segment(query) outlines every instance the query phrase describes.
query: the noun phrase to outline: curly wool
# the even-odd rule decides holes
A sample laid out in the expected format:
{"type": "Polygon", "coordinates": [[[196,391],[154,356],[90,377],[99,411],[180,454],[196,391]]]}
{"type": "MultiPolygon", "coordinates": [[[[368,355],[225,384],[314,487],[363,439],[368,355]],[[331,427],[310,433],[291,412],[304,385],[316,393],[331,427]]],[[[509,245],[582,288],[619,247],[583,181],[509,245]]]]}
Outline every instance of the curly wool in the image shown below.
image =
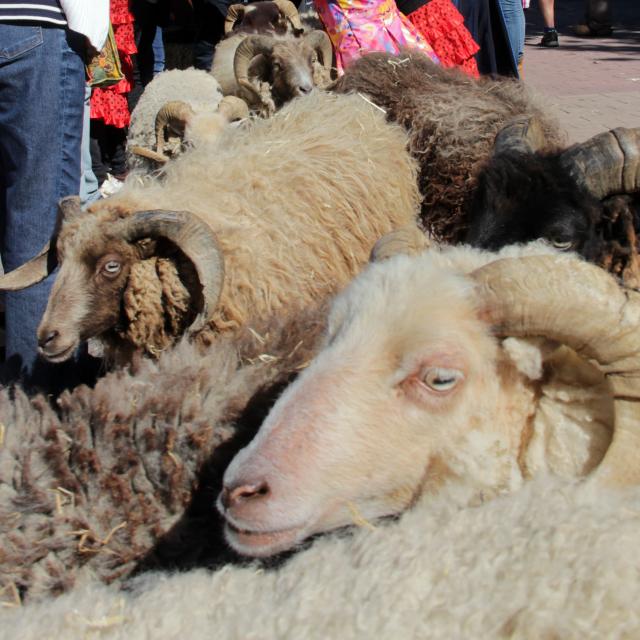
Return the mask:
{"type": "Polygon", "coordinates": [[[155,356],[174,343],[176,338],[182,334],[187,324],[190,313],[191,295],[181,280],[174,262],[166,258],[153,257],[133,264],[129,276],[123,298],[124,302],[124,312],[127,319],[127,325],[120,337],[128,341],[136,348],[155,356]]]}
{"type": "Polygon", "coordinates": [[[324,312],[317,310],[291,324],[255,327],[232,341],[220,342],[203,353],[185,341],[155,361],[141,358],[133,369],[121,369],[100,379],[93,390],[83,386],[61,396],[55,411],[41,395],[30,400],[20,389],[0,390],[0,593],[17,593],[24,602],[60,593],[93,580],[120,581],[142,566],[187,566],[225,555],[213,504],[227,460],[254,434],[276,390],[313,355],[316,338],[324,326],[324,312]],[[273,349],[266,353],[262,344],[268,340],[273,349]]]}
{"type": "Polygon", "coordinates": [[[340,93],[363,93],[387,112],[388,119],[404,126],[409,134],[409,149],[420,165],[419,186],[424,199],[422,203],[422,222],[436,239],[452,243],[461,241],[467,226],[466,205],[475,187],[478,171],[491,154],[496,134],[513,118],[524,115],[537,116],[542,125],[549,145],[542,151],[551,151],[559,145],[561,138],[557,125],[547,116],[522,83],[508,79],[474,79],[454,69],[445,69],[433,63],[426,55],[412,51],[404,51],[399,56],[383,53],[370,53],[357,60],[334,85],[333,90],[340,93]]]}
{"type": "Polygon", "coordinates": [[[167,640],[179,637],[203,640],[216,636],[230,640],[255,639],[436,640],[471,638],[589,640],[635,638],[640,635],[640,617],[638,613],[640,557],[640,490],[634,488],[625,493],[604,490],[591,483],[571,483],[539,477],[514,494],[470,508],[459,508],[466,498],[462,491],[424,500],[398,521],[373,525],[364,522],[352,535],[325,535],[277,570],[265,571],[257,562],[248,567],[226,567],[217,571],[197,570],[174,575],[148,574],[127,591],[92,583],[58,599],[0,611],[0,623],[7,637],[40,640],[43,636],[78,640],[95,636],[103,640],[167,640]]]}

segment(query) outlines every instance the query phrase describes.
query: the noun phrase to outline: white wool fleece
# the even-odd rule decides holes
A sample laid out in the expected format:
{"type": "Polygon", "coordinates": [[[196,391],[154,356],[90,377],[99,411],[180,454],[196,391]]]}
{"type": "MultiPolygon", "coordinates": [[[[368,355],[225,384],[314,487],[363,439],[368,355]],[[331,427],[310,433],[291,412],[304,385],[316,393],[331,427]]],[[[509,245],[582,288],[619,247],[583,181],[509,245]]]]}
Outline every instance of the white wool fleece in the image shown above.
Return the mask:
{"type": "Polygon", "coordinates": [[[176,575],[149,574],[138,581],[134,591],[124,592],[99,584],[83,585],[61,598],[25,607],[0,609],[0,637],[25,640],[46,638],[118,640],[210,639],[377,639],[402,640],[510,638],[614,639],[640,637],[640,487],[619,494],[599,488],[591,482],[569,483],[547,477],[535,479],[518,492],[468,509],[455,506],[468,498],[461,489],[451,489],[447,495],[426,500],[397,521],[370,527],[363,523],[352,535],[340,534],[322,537],[277,570],[226,567],[216,572],[198,570],[176,575]]]}

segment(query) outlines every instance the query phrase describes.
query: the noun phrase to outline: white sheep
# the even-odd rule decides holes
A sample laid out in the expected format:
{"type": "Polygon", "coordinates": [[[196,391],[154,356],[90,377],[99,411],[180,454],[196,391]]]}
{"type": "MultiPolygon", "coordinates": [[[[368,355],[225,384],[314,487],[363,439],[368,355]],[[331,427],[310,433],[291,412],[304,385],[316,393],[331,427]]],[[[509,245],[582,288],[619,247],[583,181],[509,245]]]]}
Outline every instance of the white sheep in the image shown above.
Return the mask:
{"type": "Polygon", "coordinates": [[[158,162],[162,163],[171,155],[177,154],[185,143],[194,143],[206,136],[215,136],[228,120],[244,115],[237,111],[229,112],[217,81],[209,73],[195,69],[165,71],[158,74],[145,89],[132,113],[127,140],[127,162],[130,169],[143,173],[156,168],[158,162]],[[166,127],[170,129],[169,136],[164,135],[166,127]]]}
{"type": "Polygon", "coordinates": [[[324,349],[278,400],[253,441],[238,454],[227,470],[217,506],[227,519],[226,536],[233,548],[247,555],[264,556],[290,548],[308,536],[351,523],[357,517],[364,522],[399,513],[413,504],[422,493],[435,494],[454,479],[472,487],[478,500],[519,488],[525,479],[545,469],[566,476],[583,476],[598,467],[596,475],[608,484],[640,482],[638,352],[640,348],[640,294],[622,289],[609,274],[573,256],[539,255],[552,251],[534,246],[490,254],[465,247],[428,251],[414,257],[400,255],[372,265],[334,301],[324,349]],[[533,341],[515,340],[533,335],[533,341]]]}

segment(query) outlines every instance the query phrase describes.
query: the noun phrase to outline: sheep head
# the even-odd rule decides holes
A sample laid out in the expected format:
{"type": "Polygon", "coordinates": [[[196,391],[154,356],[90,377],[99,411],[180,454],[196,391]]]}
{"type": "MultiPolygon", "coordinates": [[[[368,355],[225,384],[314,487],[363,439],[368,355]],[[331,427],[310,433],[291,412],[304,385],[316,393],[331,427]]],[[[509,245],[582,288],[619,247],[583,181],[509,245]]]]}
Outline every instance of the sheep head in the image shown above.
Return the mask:
{"type": "Polygon", "coordinates": [[[296,6],[288,0],[263,1],[246,4],[232,4],[227,11],[224,28],[225,36],[238,32],[253,33],[274,33],[282,35],[290,31],[295,35],[301,35],[303,29],[296,6]]]}
{"type": "Polygon", "coordinates": [[[161,164],[164,164],[181,153],[185,147],[197,140],[202,138],[213,139],[227,123],[248,117],[249,113],[246,103],[242,100],[234,96],[224,96],[218,106],[218,111],[214,113],[207,112],[196,113],[190,104],[183,101],[169,101],[162,106],[156,115],[155,122],[156,148],[153,150],[138,146],[131,147],[131,152],[161,164]]]}
{"type": "MultiPolygon", "coordinates": [[[[144,338],[153,346],[148,332],[159,331],[155,346],[160,348],[184,332],[198,332],[209,320],[216,306],[224,276],[223,260],[215,236],[206,225],[187,212],[163,211],[141,211],[133,213],[97,207],[93,214],[81,212],[78,199],[73,197],[61,200],[56,231],[51,242],[30,262],[0,279],[0,290],[22,289],[42,280],[59,264],[59,270],[37,333],[41,356],[52,362],[61,362],[71,357],[80,341],[113,333],[113,337],[130,338],[127,331],[146,332],[144,338]],[[150,311],[143,303],[134,309],[123,301],[146,296],[155,283],[143,275],[150,265],[159,280],[155,309],[161,313],[178,297],[179,313],[174,307],[169,309],[170,318],[160,316],[155,327],[151,322],[150,311]],[[173,324],[174,335],[166,336],[166,324],[173,324]],[[185,291],[176,293],[173,282],[179,282],[185,291]]],[[[144,343],[134,346],[145,347],[144,343]]]]}
{"type": "Polygon", "coordinates": [[[234,71],[238,85],[246,90],[257,104],[263,104],[273,101],[273,108],[277,108],[296,97],[308,94],[317,86],[327,81],[332,63],[332,47],[328,36],[322,31],[316,30],[303,37],[280,39],[264,35],[255,35],[245,38],[237,48],[234,59],[234,71]],[[264,97],[261,87],[262,83],[267,85],[269,95],[264,97]]]}
{"type": "Polygon", "coordinates": [[[567,256],[539,256],[495,261],[466,276],[447,267],[447,258],[437,261],[427,253],[416,257],[398,256],[370,267],[334,302],[324,349],[276,403],[252,443],[238,454],[227,470],[217,507],[227,519],[226,538],[238,552],[261,557],[287,549],[314,533],[403,512],[422,495],[439,491],[446,484],[459,481],[476,489],[478,499],[516,489],[534,470],[532,421],[536,408],[537,389],[515,366],[496,336],[539,336],[564,343],[586,358],[596,358],[604,372],[601,388],[612,392],[605,399],[615,435],[588,431],[592,418],[582,416],[585,430],[572,443],[594,439],[574,466],[575,475],[584,475],[596,467],[595,476],[611,484],[639,481],[640,422],[638,378],[640,343],[640,295],[621,290],[613,278],[596,267],[567,256]]]}
{"type": "Polygon", "coordinates": [[[478,186],[470,207],[470,226],[466,239],[470,245],[493,250],[509,244],[522,243],[541,238],[562,251],[575,251],[591,261],[597,261],[602,250],[602,241],[596,232],[603,215],[602,199],[614,194],[633,193],[640,190],[640,130],[617,129],[594,137],[561,153],[543,153],[538,150],[545,147],[540,125],[536,119],[523,119],[506,126],[497,136],[493,155],[478,176],[478,186]]]}

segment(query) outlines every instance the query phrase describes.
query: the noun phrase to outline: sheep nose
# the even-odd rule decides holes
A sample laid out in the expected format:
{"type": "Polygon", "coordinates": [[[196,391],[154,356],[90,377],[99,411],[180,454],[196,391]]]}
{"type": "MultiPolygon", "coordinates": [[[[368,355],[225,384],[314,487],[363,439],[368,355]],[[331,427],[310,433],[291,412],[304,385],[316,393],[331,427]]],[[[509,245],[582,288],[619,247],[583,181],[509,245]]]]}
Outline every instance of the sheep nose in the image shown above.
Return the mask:
{"type": "Polygon", "coordinates": [[[225,509],[229,509],[240,505],[249,501],[261,499],[267,497],[270,493],[269,485],[264,481],[252,484],[244,484],[233,487],[224,487],[221,494],[221,502],[225,509]]]}
{"type": "Polygon", "coordinates": [[[59,332],[56,330],[52,330],[44,335],[44,336],[38,339],[38,345],[43,348],[54,340],[59,336],[59,332]]]}
{"type": "Polygon", "coordinates": [[[309,84],[303,84],[305,85],[300,85],[298,88],[301,94],[305,95],[309,94],[313,90],[313,86],[309,84]]]}

